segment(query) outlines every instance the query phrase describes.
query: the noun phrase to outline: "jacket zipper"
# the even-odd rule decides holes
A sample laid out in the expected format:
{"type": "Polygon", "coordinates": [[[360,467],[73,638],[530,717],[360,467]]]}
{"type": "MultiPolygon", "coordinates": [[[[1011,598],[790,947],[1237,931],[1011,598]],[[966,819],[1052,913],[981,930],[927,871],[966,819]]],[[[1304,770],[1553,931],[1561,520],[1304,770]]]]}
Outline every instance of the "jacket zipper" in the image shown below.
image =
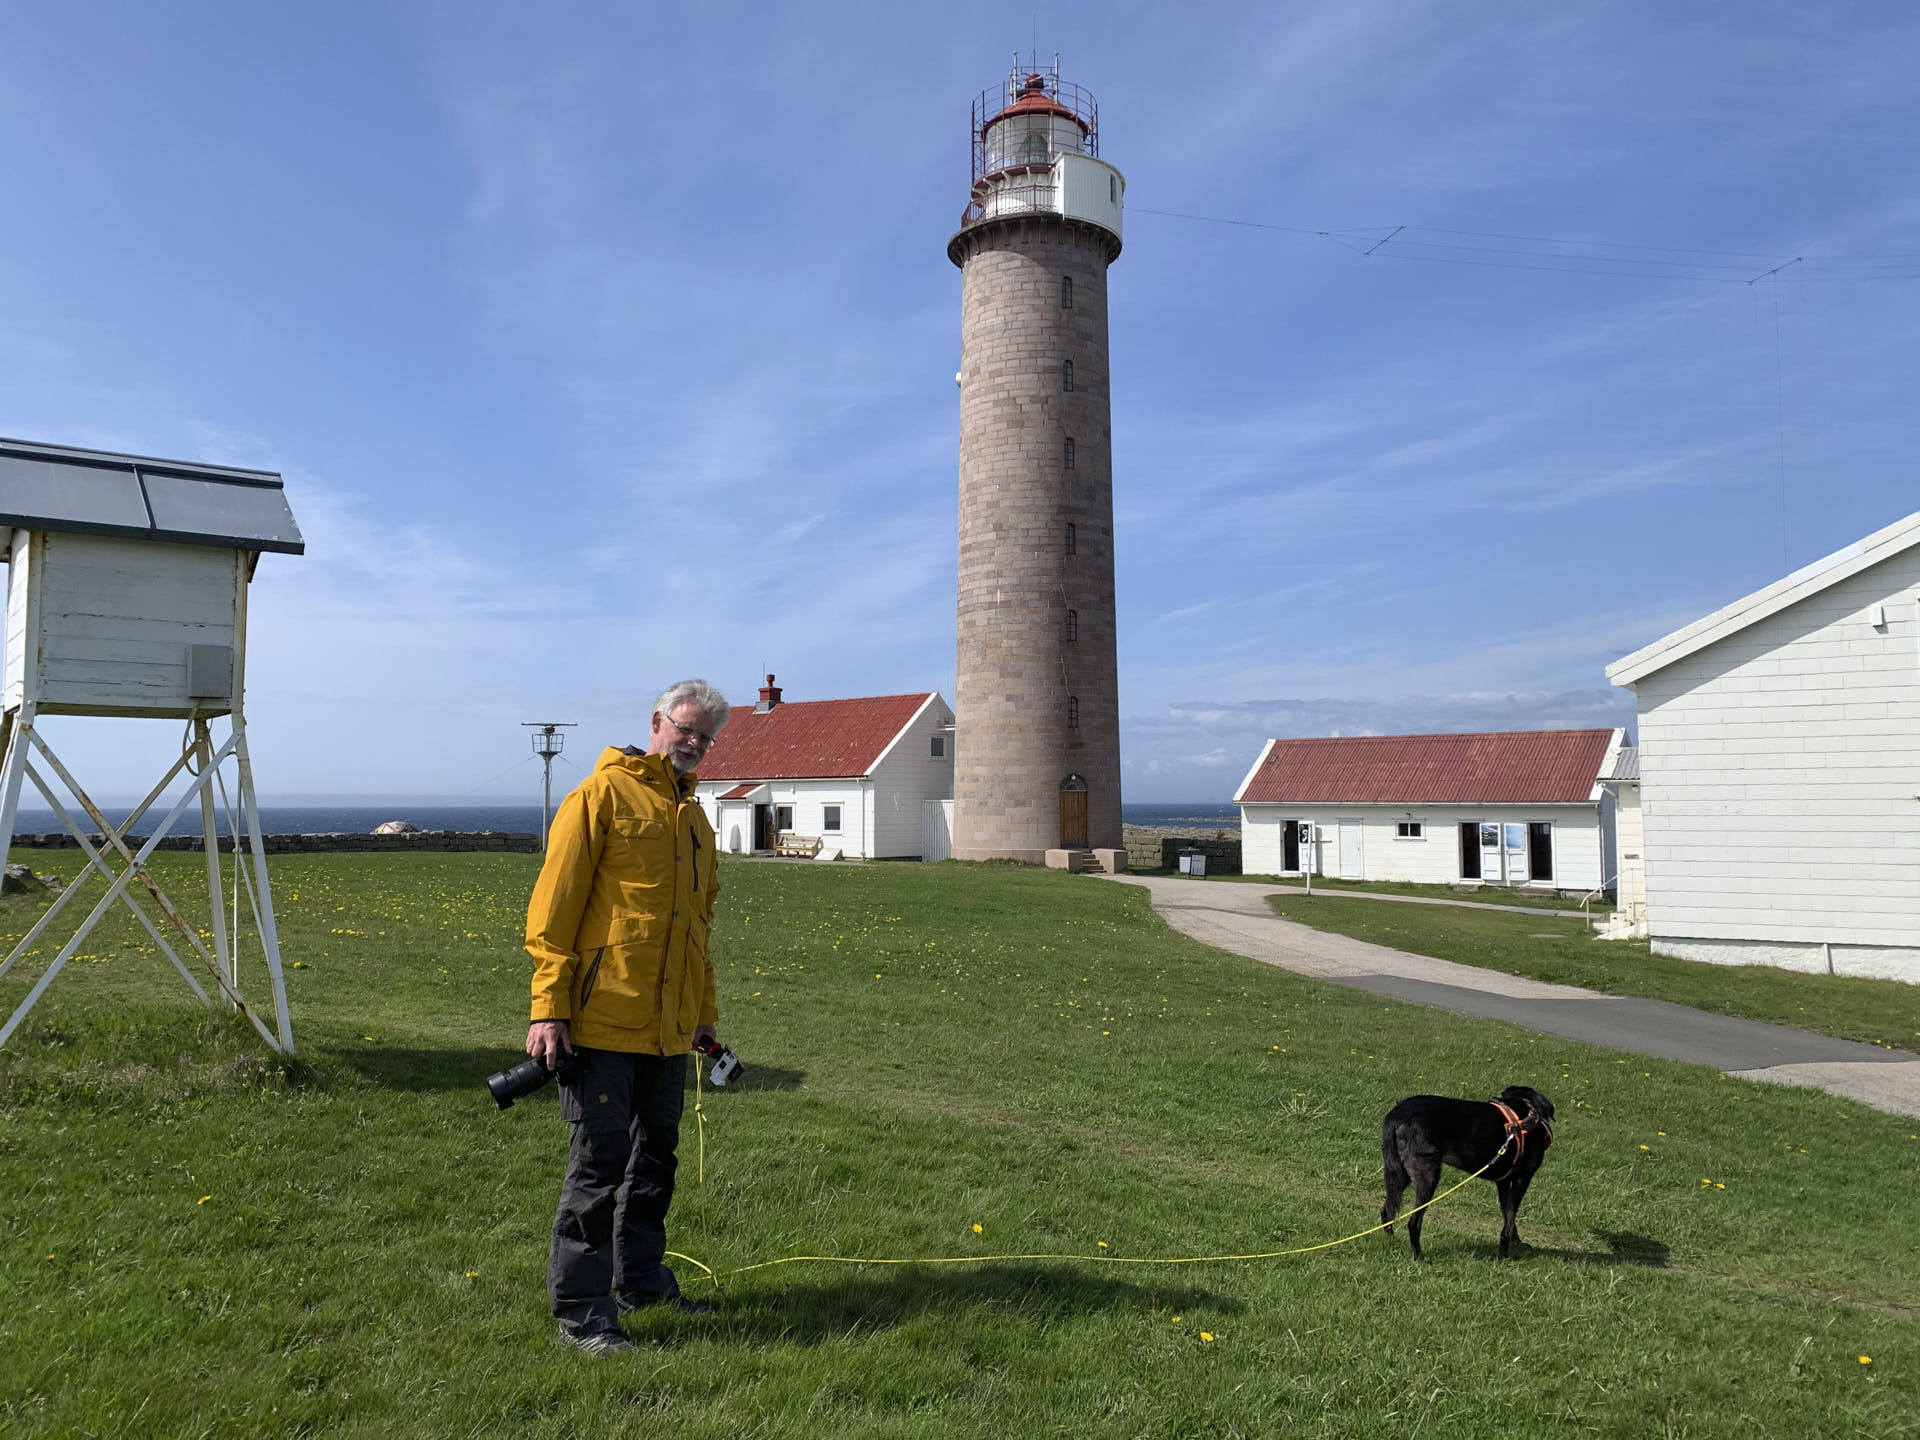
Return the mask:
{"type": "Polygon", "coordinates": [[[582,984],[580,1006],[584,1008],[597,981],[597,977],[604,951],[603,947],[597,950],[582,984]]]}

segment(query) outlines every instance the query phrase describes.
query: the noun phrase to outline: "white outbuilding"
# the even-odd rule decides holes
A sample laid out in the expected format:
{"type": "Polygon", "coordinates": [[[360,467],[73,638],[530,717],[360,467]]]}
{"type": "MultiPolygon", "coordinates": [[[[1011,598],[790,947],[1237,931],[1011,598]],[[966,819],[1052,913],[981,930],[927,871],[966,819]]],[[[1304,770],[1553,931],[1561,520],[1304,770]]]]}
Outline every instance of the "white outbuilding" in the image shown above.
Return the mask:
{"type": "Polygon", "coordinates": [[[1920,513],[1916,513],[1617,661],[1606,674],[1637,695],[1646,931],[1657,953],[1688,959],[1920,981],[1920,513]]]}
{"type": "Polygon", "coordinates": [[[1518,886],[1578,893],[1610,890],[1614,884],[1613,798],[1601,778],[1611,773],[1625,736],[1619,728],[1269,740],[1234,796],[1242,815],[1242,868],[1247,874],[1317,874],[1364,880],[1518,886]]]}
{"type": "Polygon", "coordinates": [[[696,797],[708,814],[723,854],[772,853],[782,833],[819,841],[822,855],[837,852],[845,858],[912,859],[923,856],[923,805],[953,799],[953,712],[937,692],[787,703],[770,673],[755,705],[737,707],[699,767],[696,797]]]}

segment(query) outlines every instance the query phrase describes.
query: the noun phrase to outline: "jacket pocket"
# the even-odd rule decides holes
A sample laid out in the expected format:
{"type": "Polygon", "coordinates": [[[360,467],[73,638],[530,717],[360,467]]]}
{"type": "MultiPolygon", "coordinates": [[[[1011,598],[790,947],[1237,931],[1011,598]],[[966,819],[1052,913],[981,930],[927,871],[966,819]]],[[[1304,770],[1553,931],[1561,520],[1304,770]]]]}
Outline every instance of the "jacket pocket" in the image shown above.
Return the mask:
{"type": "Polygon", "coordinates": [[[667,823],[659,817],[635,816],[616,816],[610,821],[607,846],[601,865],[624,889],[645,891],[661,885],[671,885],[673,878],[675,846],[674,836],[667,823]]]}
{"type": "Polygon", "coordinates": [[[591,1004],[583,997],[579,1013],[599,1023],[637,1029],[654,1022],[660,1013],[661,958],[657,948],[650,944],[623,944],[616,940],[604,947],[594,970],[591,1004]]]}
{"type": "Polygon", "coordinates": [[[601,963],[605,953],[605,946],[595,950],[593,958],[582,980],[577,1008],[584,1008],[590,998],[598,978],[601,963]]]}

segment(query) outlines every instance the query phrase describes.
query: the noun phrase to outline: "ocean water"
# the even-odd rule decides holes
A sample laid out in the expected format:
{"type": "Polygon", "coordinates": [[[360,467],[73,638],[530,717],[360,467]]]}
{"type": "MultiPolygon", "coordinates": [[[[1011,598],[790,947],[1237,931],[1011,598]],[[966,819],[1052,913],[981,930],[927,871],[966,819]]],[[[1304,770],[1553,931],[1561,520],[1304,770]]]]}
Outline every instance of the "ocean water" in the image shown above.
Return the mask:
{"type": "MultiPolygon", "coordinates": [[[[261,806],[262,832],[271,834],[368,833],[387,820],[406,820],[421,830],[500,831],[512,833],[539,833],[542,813],[537,805],[422,806],[397,803],[386,807],[261,806]]],[[[1202,827],[1232,830],[1239,829],[1239,810],[1232,803],[1122,804],[1124,824],[1161,827],[1202,827]]],[[[18,833],[56,833],[64,828],[50,810],[21,807],[14,829],[18,833]]],[[[197,833],[200,824],[197,806],[175,823],[175,833],[197,833]]],[[[165,807],[149,812],[135,829],[150,833],[151,824],[164,816],[165,807]]],[[[119,826],[128,812],[127,807],[102,807],[110,822],[119,826]]],[[[226,833],[225,815],[219,817],[219,833],[226,833]]]]}
{"type": "Polygon", "coordinates": [[[1240,829],[1240,807],[1231,803],[1168,803],[1138,804],[1122,802],[1122,824],[1149,827],[1184,828],[1199,827],[1235,831],[1240,829]]]}
{"type": "MultiPolygon", "coordinates": [[[[382,807],[262,806],[260,812],[263,834],[369,833],[388,820],[406,820],[420,830],[501,831],[512,833],[537,833],[541,827],[540,807],[523,805],[459,806],[429,806],[398,804],[382,807]]],[[[51,811],[21,807],[14,828],[16,833],[48,833],[65,829],[51,811]]],[[[198,833],[201,825],[197,805],[177,820],[173,833],[198,833]]],[[[164,804],[148,811],[134,829],[147,834],[170,806],[164,804]]],[[[130,808],[102,806],[103,814],[116,826],[122,823],[130,808]]],[[[218,833],[227,834],[226,815],[217,812],[218,833]]]]}

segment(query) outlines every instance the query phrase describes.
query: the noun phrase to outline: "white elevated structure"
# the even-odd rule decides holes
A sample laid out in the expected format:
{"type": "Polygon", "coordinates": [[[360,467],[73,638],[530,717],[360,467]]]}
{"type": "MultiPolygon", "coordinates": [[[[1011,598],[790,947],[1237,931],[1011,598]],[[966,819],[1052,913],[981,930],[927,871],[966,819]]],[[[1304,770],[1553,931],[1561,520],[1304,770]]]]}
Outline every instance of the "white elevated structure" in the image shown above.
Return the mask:
{"type": "MultiPolygon", "coordinates": [[[[109,886],[0,1029],[4,1044],[107,911],[124,904],[204,1003],[214,1003],[195,972],[199,970],[277,1052],[294,1051],[242,712],[248,583],[261,552],[304,553],[303,545],[276,474],[0,440],[0,539],[8,565],[4,688],[0,690],[0,835],[11,841],[23,783],[29,781],[79,843],[88,864],[109,886]],[[43,734],[45,719],[65,715],[185,720],[188,727],[180,755],[120,828],[111,826],[43,734]],[[197,805],[206,852],[211,950],[195,923],[164,894],[145,862],[184,814],[197,805]],[[237,971],[242,889],[271,987],[275,1023],[270,1027],[240,993],[237,971]],[[127,839],[183,771],[192,779],[135,854],[127,839]],[[215,795],[236,840],[232,868],[234,933],[229,932],[215,795]],[[230,798],[223,771],[230,758],[237,774],[230,798]],[[251,851],[251,876],[238,850],[243,833],[251,851]],[[225,717],[228,732],[217,744],[211,723],[225,717]]],[[[68,886],[0,965],[1,978],[55,925],[81,886],[68,886]]]]}
{"type": "Polygon", "coordinates": [[[1913,514],[1612,664],[1607,677],[1637,693],[1646,926],[1655,952],[1681,958],[1920,981],[1920,513],[1913,514]]]}
{"type": "Polygon", "coordinates": [[[1089,93],[1059,79],[1057,58],[1051,72],[1022,74],[1017,58],[1006,87],[976,101],[973,126],[975,184],[963,224],[1030,214],[1055,215],[1092,224],[1122,238],[1125,180],[1117,168],[1098,157],[1097,108],[1089,93]]]}

